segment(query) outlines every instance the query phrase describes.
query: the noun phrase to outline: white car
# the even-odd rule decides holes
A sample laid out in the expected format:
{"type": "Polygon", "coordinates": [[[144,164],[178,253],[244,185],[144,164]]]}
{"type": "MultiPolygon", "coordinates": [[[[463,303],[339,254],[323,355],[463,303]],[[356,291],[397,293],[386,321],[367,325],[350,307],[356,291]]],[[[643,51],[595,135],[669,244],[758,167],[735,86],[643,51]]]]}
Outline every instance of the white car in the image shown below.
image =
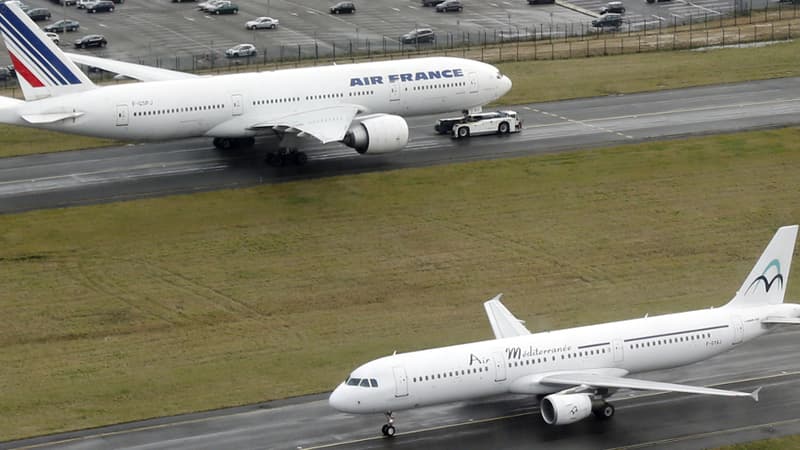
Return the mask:
{"type": "Polygon", "coordinates": [[[473,135],[490,134],[504,134],[517,132],[521,131],[522,123],[518,118],[517,113],[511,110],[472,114],[466,117],[461,121],[452,127],[452,138],[465,138],[473,135]]]}
{"type": "Polygon", "coordinates": [[[249,21],[245,23],[246,29],[250,30],[259,29],[274,29],[278,26],[279,22],[278,20],[270,17],[260,17],[249,21]]]}
{"type": "Polygon", "coordinates": [[[56,45],[59,45],[60,41],[60,37],[57,33],[51,32],[46,32],[47,37],[53,41],[56,45]]]}
{"type": "Polygon", "coordinates": [[[77,0],[77,4],[76,5],[78,9],[86,9],[87,4],[92,3],[96,0],[77,0]]]}
{"type": "Polygon", "coordinates": [[[252,44],[239,44],[225,51],[225,56],[229,58],[242,57],[248,57],[255,56],[257,53],[256,47],[252,44]]]}

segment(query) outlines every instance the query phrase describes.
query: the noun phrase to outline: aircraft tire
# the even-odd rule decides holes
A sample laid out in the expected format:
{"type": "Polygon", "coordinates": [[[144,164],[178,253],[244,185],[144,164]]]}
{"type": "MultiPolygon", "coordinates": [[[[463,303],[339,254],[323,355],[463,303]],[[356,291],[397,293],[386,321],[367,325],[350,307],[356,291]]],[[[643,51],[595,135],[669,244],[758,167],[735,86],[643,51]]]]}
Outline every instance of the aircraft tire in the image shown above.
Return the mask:
{"type": "Polygon", "coordinates": [[[394,426],[392,425],[386,425],[386,430],[385,435],[390,438],[395,436],[396,430],[394,426]]]}
{"type": "Polygon", "coordinates": [[[614,406],[608,403],[605,403],[593,411],[594,415],[601,420],[607,420],[613,417],[615,413],[615,409],[614,406]]]}

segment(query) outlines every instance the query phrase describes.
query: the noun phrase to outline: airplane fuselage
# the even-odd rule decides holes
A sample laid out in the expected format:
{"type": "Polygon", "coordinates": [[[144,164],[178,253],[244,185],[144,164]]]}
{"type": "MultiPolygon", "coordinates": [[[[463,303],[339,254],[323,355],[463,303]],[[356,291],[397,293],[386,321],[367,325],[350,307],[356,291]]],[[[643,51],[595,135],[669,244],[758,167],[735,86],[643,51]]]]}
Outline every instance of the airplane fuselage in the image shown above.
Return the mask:
{"type": "Polygon", "coordinates": [[[0,120],[17,124],[93,136],[129,140],[159,140],[198,136],[231,137],[253,136],[261,131],[252,124],[297,113],[343,104],[358,105],[360,115],[378,113],[410,116],[466,109],[481,106],[497,98],[508,90],[497,70],[488,64],[456,58],[437,57],[419,59],[317,67],[203,77],[181,80],[121,84],[23,103],[16,110],[16,119],[7,109],[0,120]],[[40,117],[59,113],[74,113],[76,117],[49,123],[32,123],[25,117],[40,117]]]}
{"type": "Polygon", "coordinates": [[[560,391],[563,387],[538,383],[537,376],[562,371],[590,371],[594,369],[603,375],[624,376],[631,373],[663,369],[693,363],[730,350],[746,341],[766,333],[769,329],[761,324],[761,319],[771,315],[799,315],[800,306],[791,304],[776,305],[732,310],[724,308],[703,310],[622,321],[502,339],[498,339],[393,355],[371,361],[353,371],[350,378],[376,380],[377,387],[353,386],[342,383],[331,396],[331,402],[341,411],[360,413],[393,411],[507,393],[536,394],[542,395],[560,391]]]}

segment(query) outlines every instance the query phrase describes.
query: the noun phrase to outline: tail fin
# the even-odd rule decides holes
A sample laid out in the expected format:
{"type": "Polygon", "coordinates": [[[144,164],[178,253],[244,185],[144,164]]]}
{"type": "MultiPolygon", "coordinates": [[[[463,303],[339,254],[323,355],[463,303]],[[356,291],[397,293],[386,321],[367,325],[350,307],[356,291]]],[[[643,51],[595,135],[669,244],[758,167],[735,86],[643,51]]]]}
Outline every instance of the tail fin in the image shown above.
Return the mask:
{"type": "Polygon", "coordinates": [[[783,303],[796,239],[798,232],[798,225],[780,227],[733,299],[725,307],[743,307],[776,304],[783,303]]]}
{"type": "Polygon", "coordinates": [[[20,8],[15,2],[0,3],[0,30],[17,74],[24,96],[27,101],[82,91],[97,87],[88,78],[35,24],[20,8]]]}

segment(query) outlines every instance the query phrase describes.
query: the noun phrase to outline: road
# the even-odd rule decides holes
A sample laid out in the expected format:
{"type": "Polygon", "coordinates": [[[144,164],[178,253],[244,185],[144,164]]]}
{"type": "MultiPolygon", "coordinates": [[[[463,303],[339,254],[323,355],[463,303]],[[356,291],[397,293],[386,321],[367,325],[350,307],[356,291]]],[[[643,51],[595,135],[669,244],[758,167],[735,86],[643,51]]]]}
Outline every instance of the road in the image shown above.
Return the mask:
{"type": "Polygon", "coordinates": [[[379,429],[384,420],[382,415],[354,416],[336,412],[327,405],[326,396],[321,395],[188,415],[158,419],[1,444],[0,450],[27,448],[88,450],[99,449],[245,450],[250,449],[479,449],[494,448],[513,449],[546,448],[550,449],[597,448],[706,448],[734,443],[800,433],[800,360],[797,356],[800,331],[797,327],[763,337],[710,360],[681,368],[637,376],[654,380],[712,386],[748,391],[763,385],[759,403],[750,400],[675,394],[618,392],[611,400],[618,410],[613,420],[606,422],[589,419],[568,426],[556,427],[544,425],[532,397],[512,396],[451,404],[395,413],[398,433],[394,439],[381,438],[379,429]]]}
{"type": "Polygon", "coordinates": [[[488,136],[457,140],[433,133],[434,116],[410,119],[411,138],[408,148],[395,154],[376,156],[362,156],[339,144],[311,148],[309,165],[298,167],[271,168],[263,163],[265,141],[252,150],[227,153],[214,149],[208,138],[0,159],[0,214],[13,212],[263,184],[357,173],[537,154],[688,136],[792,125],[800,122],[800,78],[787,78],[734,84],[516,106],[525,124],[522,132],[502,137],[488,136]]]}

